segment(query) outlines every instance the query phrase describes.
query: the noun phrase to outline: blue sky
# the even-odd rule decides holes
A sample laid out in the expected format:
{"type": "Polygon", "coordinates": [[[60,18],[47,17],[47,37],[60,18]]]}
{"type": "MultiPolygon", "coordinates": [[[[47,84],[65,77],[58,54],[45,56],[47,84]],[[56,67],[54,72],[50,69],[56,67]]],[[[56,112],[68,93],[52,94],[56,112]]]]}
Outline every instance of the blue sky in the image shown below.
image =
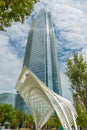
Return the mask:
{"type": "Polygon", "coordinates": [[[58,56],[60,68],[60,73],[62,86],[63,92],[63,96],[70,100],[71,100],[71,93],[69,92],[69,88],[70,86],[67,78],[64,73],[65,71],[65,61],[66,57],[72,57],[72,52],[75,51],[79,52],[79,53],[83,54],[85,61],[87,58],[87,0],[50,0],[40,0],[42,1],[36,4],[35,3],[34,10],[29,18],[25,20],[24,24],[17,23],[13,23],[11,27],[7,28],[7,32],[0,32],[0,92],[7,92],[7,91],[11,92],[15,92],[15,86],[22,67],[25,49],[26,44],[27,42],[27,38],[31,23],[33,18],[37,15],[40,10],[44,8],[46,11],[50,11],[52,16],[52,19],[55,30],[57,44],[58,56]]]}

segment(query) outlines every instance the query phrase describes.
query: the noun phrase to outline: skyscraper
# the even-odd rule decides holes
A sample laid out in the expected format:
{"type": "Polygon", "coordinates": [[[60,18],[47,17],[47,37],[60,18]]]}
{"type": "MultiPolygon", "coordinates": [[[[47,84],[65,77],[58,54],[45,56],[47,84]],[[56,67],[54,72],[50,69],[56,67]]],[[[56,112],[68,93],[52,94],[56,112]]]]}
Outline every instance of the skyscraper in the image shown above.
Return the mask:
{"type": "Polygon", "coordinates": [[[55,37],[54,30],[52,22],[50,13],[47,13],[43,10],[42,10],[37,17],[33,20],[29,34],[27,43],[26,50],[25,54],[24,61],[23,65],[26,65],[37,77],[56,93],[61,95],[61,89],[60,80],[59,71],[57,55],[56,46],[56,42],[55,37]]]}
{"type": "MultiPolygon", "coordinates": [[[[52,22],[50,13],[48,13],[43,10],[40,11],[40,12],[32,22],[31,29],[30,29],[28,38],[26,47],[24,60],[23,67],[24,65],[26,66],[44,83],[51,89],[55,92],[60,95],[62,95],[60,80],[59,71],[58,61],[57,56],[56,43],[54,30],[52,22]]],[[[23,102],[21,98],[20,100],[20,95],[18,95],[17,98],[17,102],[16,107],[22,106],[23,108],[23,102]]],[[[24,104],[24,108],[25,110],[25,106],[24,104]]]]}

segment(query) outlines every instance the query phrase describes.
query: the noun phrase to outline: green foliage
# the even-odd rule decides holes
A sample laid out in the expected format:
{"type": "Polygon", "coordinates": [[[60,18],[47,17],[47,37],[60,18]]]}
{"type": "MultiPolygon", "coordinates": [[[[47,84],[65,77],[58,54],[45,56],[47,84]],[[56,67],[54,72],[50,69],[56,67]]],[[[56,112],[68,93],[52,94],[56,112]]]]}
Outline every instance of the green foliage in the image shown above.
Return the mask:
{"type": "MultiPolygon", "coordinates": [[[[34,126],[34,122],[31,114],[29,114],[29,115],[24,112],[20,110],[16,111],[12,106],[13,105],[5,104],[0,104],[0,120],[1,126],[2,124],[3,126],[6,121],[10,123],[10,127],[12,128],[16,128],[18,126],[21,128],[23,124],[28,128],[32,126],[33,124],[34,126]]],[[[61,124],[58,117],[56,113],[54,113],[54,115],[50,117],[50,118],[45,125],[51,128],[55,128],[53,127],[59,128],[57,127],[61,126],[61,124]]]]}
{"type": "Polygon", "coordinates": [[[15,112],[17,113],[16,114],[18,121],[21,121],[25,119],[26,117],[26,116],[25,112],[24,112],[20,110],[19,110],[15,112]]]}
{"type": "Polygon", "coordinates": [[[27,128],[33,125],[34,123],[33,119],[31,114],[27,115],[26,116],[26,121],[25,119],[26,126],[27,128]]]}
{"type": "Polygon", "coordinates": [[[19,127],[22,127],[22,124],[25,123],[26,115],[26,113],[20,110],[16,111],[17,120],[19,127]]]}
{"type": "Polygon", "coordinates": [[[58,127],[62,126],[60,121],[59,118],[56,113],[55,113],[53,118],[55,123],[55,126],[58,127]]]}
{"type": "Polygon", "coordinates": [[[16,115],[15,111],[11,105],[5,104],[0,104],[0,124],[1,122],[2,126],[5,121],[12,122],[14,122],[16,119],[16,115]]]}
{"type": "Polygon", "coordinates": [[[85,126],[87,126],[87,112],[85,112],[83,108],[79,106],[76,106],[77,113],[78,115],[77,120],[77,124],[82,127],[85,126]]]}
{"type": "Polygon", "coordinates": [[[24,16],[29,16],[33,9],[34,3],[38,2],[38,0],[0,0],[0,30],[2,30],[3,32],[5,26],[6,27],[11,26],[11,24],[13,21],[16,22],[18,21],[22,23],[24,22],[24,16]]]}
{"type": "Polygon", "coordinates": [[[62,126],[58,117],[56,113],[55,112],[54,116],[51,116],[47,122],[46,125],[49,126],[50,126],[50,128],[56,127],[57,128],[61,126],[62,126]]]}
{"type": "Polygon", "coordinates": [[[20,110],[19,110],[17,111],[16,112],[17,120],[19,127],[22,127],[23,124],[27,127],[31,125],[33,125],[33,119],[31,114],[29,114],[29,115],[24,112],[20,110]]]}
{"type": "Polygon", "coordinates": [[[16,128],[18,126],[22,127],[23,122],[25,125],[26,126],[30,125],[28,124],[33,124],[33,119],[31,115],[32,114],[28,115],[24,112],[20,110],[18,111],[15,110],[12,106],[13,105],[5,104],[0,104],[0,124],[3,125],[4,125],[5,122],[9,122],[10,123],[10,127],[12,128],[16,128]]]}
{"type": "Polygon", "coordinates": [[[26,123],[33,123],[33,119],[31,114],[27,115],[26,116],[26,123]]]}
{"type": "Polygon", "coordinates": [[[66,71],[65,73],[68,77],[71,84],[71,90],[74,95],[75,93],[80,96],[82,101],[84,104],[86,108],[87,111],[87,99],[86,101],[87,95],[87,63],[85,60],[84,62],[83,56],[78,54],[79,53],[75,53],[74,52],[73,57],[72,59],[68,58],[67,57],[66,64],[66,71]]]}

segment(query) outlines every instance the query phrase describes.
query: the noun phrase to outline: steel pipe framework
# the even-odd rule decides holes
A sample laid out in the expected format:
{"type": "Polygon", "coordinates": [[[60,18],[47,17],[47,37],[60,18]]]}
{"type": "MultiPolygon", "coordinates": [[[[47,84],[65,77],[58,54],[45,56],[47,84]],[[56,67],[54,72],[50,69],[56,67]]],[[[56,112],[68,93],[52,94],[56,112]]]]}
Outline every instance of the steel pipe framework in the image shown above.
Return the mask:
{"type": "Polygon", "coordinates": [[[72,130],[72,126],[76,127],[75,128],[75,130],[77,130],[76,119],[77,115],[75,110],[73,106],[69,101],[53,92],[51,89],[50,89],[39,79],[25,66],[23,68],[16,85],[16,89],[22,97],[31,110],[34,121],[35,122],[36,130],[40,130],[50,117],[55,110],[60,120],[62,125],[65,130],[72,130]]]}

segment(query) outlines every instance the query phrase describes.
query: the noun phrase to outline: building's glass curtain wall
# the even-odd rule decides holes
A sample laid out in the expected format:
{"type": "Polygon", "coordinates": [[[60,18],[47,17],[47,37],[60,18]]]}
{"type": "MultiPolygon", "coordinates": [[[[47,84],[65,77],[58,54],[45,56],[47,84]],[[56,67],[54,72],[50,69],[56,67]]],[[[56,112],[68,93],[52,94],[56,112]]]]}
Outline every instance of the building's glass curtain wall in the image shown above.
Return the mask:
{"type": "Polygon", "coordinates": [[[24,61],[24,65],[26,65],[35,75],[49,87],[54,91],[59,94],[61,95],[61,88],[59,74],[58,63],[57,59],[56,44],[55,40],[54,31],[51,18],[50,13],[47,13],[42,10],[39,15],[35,18],[32,24],[30,32],[28,38],[28,40],[26,48],[25,56],[24,61]]]}
{"type": "Polygon", "coordinates": [[[24,61],[24,65],[25,65],[33,71],[35,75],[39,78],[45,83],[46,83],[46,42],[47,44],[46,39],[46,16],[45,16],[46,14],[44,13],[40,13],[42,14],[39,14],[35,20],[33,22],[31,27],[31,31],[34,33],[29,33],[28,40],[26,48],[25,56],[24,61]],[[27,49],[28,48],[30,49],[27,49]]]}
{"type": "Polygon", "coordinates": [[[14,93],[0,93],[0,104],[10,104],[14,107],[15,102],[15,98],[16,94],[14,93]]]}

